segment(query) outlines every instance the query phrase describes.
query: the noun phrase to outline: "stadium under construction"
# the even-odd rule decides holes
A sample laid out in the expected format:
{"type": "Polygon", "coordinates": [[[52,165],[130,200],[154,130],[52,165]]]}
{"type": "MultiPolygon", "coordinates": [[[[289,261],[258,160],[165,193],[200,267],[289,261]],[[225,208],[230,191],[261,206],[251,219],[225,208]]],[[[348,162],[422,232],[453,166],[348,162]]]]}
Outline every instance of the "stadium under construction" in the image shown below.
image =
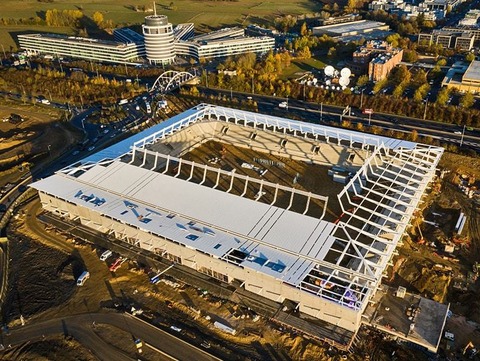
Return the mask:
{"type": "MultiPolygon", "coordinates": [[[[201,104],[90,156],[34,183],[32,187],[38,190],[43,209],[149,251],[226,283],[235,281],[246,290],[265,298],[281,303],[288,300],[297,311],[331,325],[332,333],[345,332],[352,336],[343,345],[347,349],[362,323],[375,324],[380,293],[385,292],[381,282],[411,219],[435,174],[436,167],[443,153],[442,148],[360,132],[206,104],[201,104]]],[[[406,334],[396,335],[436,351],[449,306],[435,304],[435,312],[422,312],[415,321],[415,330],[409,322],[406,334]]],[[[433,301],[423,300],[424,311],[433,301]]]]}

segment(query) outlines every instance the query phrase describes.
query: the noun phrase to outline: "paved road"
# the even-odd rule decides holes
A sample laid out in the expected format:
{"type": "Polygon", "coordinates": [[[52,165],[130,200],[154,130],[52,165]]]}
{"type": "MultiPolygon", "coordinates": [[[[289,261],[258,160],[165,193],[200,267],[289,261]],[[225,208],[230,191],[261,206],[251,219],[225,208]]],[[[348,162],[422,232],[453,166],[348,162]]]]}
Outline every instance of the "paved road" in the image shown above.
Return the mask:
{"type": "Polygon", "coordinates": [[[128,314],[112,313],[84,314],[43,321],[12,329],[9,334],[3,337],[3,344],[13,346],[35,340],[40,340],[45,336],[57,334],[65,334],[73,337],[97,356],[100,360],[132,361],[130,357],[109,344],[96,334],[93,323],[97,324],[108,324],[128,332],[135,338],[139,338],[144,342],[160,350],[174,359],[180,360],[210,361],[219,359],[155,327],[128,314]]]}
{"type": "MultiPolygon", "coordinates": [[[[462,137],[462,132],[464,132],[463,144],[468,146],[476,150],[480,150],[480,131],[465,129],[461,126],[454,124],[442,123],[430,120],[425,120],[392,114],[380,113],[374,113],[369,121],[369,115],[361,114],[360,109],[353,109],[355,115],[343,118],[356,123],[376,125],[385,128],[400,131],[411,132],[412,129],[418,130],[420,135],[428,135],[449,143],[459,144],[462,137]]],[[[345,107],[323,104],[313,103],[295,99],[288,99],[288,109],[282,109],[278,107],[279,103],[287,100],[284,98],[238,92],[233,92],[235,97],[247,99],[247,97],[251,97],[258,103],[258,109],[260,113],[271,114],[289,118],[289,117],[296,116],[306,122],[319,123],[324,123],[328,122],[331,125],[337,122],[340,127],[340,115],[345,107]]],[[[201,91],[207,95],[215,95],[222,94],[226,96],[230,96],[230,90],[226,90],[201,87],[201,91]]]]}

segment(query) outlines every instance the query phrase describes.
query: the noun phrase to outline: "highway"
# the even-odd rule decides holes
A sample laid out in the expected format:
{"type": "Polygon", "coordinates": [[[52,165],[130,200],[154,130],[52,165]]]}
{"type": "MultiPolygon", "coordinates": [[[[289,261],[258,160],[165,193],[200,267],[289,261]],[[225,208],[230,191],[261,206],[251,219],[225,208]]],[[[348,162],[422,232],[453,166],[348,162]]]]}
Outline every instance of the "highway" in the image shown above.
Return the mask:
{"type": "Polygon", "coordinates": [[[108,324],[132,334],[132,348],[135,348],[133,340],[139,338],[153,349],[161,350],[162,356],[169,355],[166,359],[179,360],[211,361],[219,359],[194,346],[187,343],[162,330],[128,314],[112,313],[91,313],[70,316],[33,323],[11,329],[7,336],[4,333],[2,342],[5,347],[13,347],[29,341],[40,340],[51,335],[63,334],[71,336],[92,352],[101,360],[132,361],[130,357],[106,342],[95,333],[95,325],[108,324]]]}
{"type": "MultiPolygon", "coordinates": [[[[383,128],[397,131],[410,132],[414,130],[418,131],[419,135],[428,136],[441,140],[441,141],[459,145],[462,139],[462,134],[464,131],[463,140],[463,145],[480,152],[480,130],[469,130],[460,125],[436,122],[436,121],[413,118],[398,115],[382,113],[374,113],[369,120],[369,116],[361,113],[361,109],[353,108],[350,116],[343,116],[342,119],[351,121],[353,124],[358,123],[365,125],[375,125],[383,128]]],[[[345,107],[323,104],[313,103],[295,99],[288,98],[288,108],[281,108],[277,105],[287,100],[287,98],[269,96],[239,92],[232,92],[237,99],[246,100],[250,98],[258,104],[258,113],[270,114],[287,118],[297,118],[301,120],[318,124],[326,124],[332,126],[341,126],[341,115],[345,107]]],[[[229,97],[231,94],[230,90],[217,89],[200,87],[202,92],[208,96],[221,94],[229,97]]]]}

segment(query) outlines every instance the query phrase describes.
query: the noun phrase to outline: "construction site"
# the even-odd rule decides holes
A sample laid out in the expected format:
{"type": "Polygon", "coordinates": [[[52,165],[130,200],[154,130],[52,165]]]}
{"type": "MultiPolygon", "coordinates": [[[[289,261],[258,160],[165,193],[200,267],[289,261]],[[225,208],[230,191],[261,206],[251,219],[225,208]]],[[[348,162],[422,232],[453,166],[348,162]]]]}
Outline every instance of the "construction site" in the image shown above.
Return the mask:
{"type": "MultiPolygon", "coordinates": [[[[209,352],[230,360],[336,360],[345,357],[352,360],[429,359],[436,352],[445,359],[475,359],[480,339],[480,310],[477,263],[480,258],[477,208],[479,167],[478,159],[443,153],[443,149],[410,142],[202,104],[57,172],[50,188],[39,189],[42,203],[37,198],[17,208],[7,231],[12,262],[5,321],[13,328],[39,320],[84,313],[129,311],[199,347],[210,347],[209,352]],[[92,276],[83,287],[76,287],[76,279],[87,269],[92,276]],[[106,248],[115,254],[104,263],[99,259],[106,248]],[[64,193],[58,194],[60,182],[68,182],[64,193]],[[341,314],[343,324],[328,314],[341,314]]],[[[40,357],[97,360],[89,350],[71,338],[49,337],[4,351],[3,359],[36,359],[40,357]]],[[[94,335],[135,358],[135,346],[123,330],[99,322],[94,335]]],[[[158,357],[149,351],[144,357],[154,361],[158,357]]]]}

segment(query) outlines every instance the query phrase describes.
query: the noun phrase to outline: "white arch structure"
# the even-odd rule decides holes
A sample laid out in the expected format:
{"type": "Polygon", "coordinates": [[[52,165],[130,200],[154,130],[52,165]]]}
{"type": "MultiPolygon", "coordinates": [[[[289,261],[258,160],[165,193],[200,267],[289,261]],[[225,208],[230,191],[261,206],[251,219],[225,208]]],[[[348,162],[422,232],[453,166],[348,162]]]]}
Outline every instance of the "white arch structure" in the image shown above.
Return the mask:
{"type": "Polygon", "coordinates": [[[189,72],[181,72],[170,70],[161,74],[156,80],[150,90],[150,91],[154,91],[157,87],[163,95],[164,94],[178,87],[182,84],[187,83],[197,77],[189,72]]]}

